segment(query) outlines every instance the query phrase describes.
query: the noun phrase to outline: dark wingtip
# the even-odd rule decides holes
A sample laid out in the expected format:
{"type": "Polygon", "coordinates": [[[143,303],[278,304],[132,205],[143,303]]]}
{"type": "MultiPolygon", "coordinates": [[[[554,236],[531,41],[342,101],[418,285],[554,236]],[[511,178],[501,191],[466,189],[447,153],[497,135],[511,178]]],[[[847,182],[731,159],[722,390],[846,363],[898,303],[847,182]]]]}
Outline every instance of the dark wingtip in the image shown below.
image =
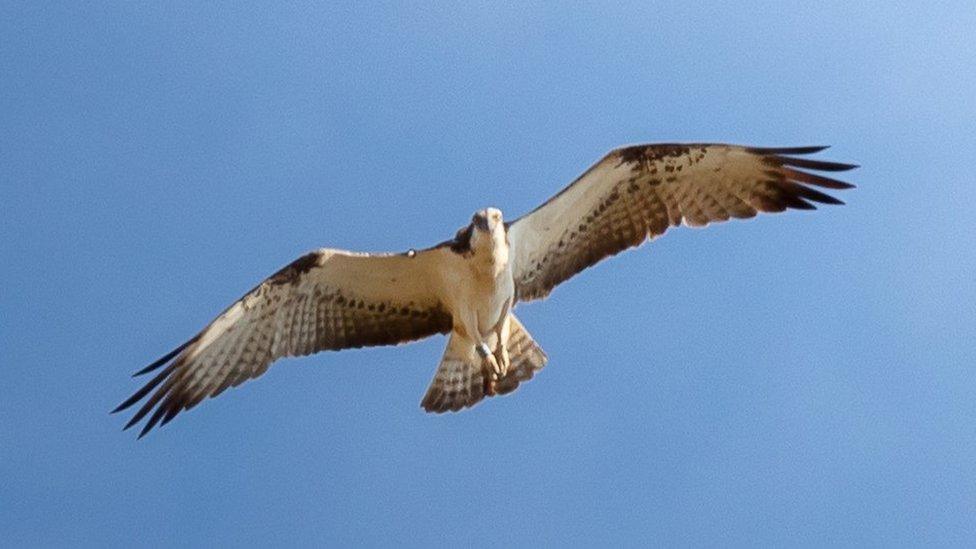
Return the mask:
{"type": "Polygon", "coordinates": [[[781,168],[789,179],[802,183],[820,187],[840,190],[854,188],[853,184],[820,175],[793,169],[788,167],[786,168],[781,168]]]}
{"type": "Polygon", "coordinates": [[[131,418],[129,422],[128,421],[122,430],[125,431],[129,429],[137,423],[141,418],[141,416],[138,416],[131,418]]]}
{"type": "Polygon", "coordinates": [[[789,147],[774,148],[772,147],[750,147],[749,151],[759,154],[768,155],[800,155],[817,153],[828,149],[831,145],[819,145],[815,146],[789,147]]]}
{"type": "Polygon", "coordinates": [[[111,413],[117,413],[130,407],[143,398],[166,378],[174,369],[174,365],[171,365],[161,372],[113,410],[111,413]]]}
{"type": "Polygon", "coordinates": [[[153,414],[147,422],[140,433],[137,439],[140,439],[150,432],[157,424],[163,416],[166,411],[165,403],[160,405],[159,405],[153,414]]]}
{"type": "Polygon", "coordinates": [[[815,170],[820,171],[845,171],[858,168],[858,165],[801,158],[796,158],[788,156],[775,155],[770,157],[781,165],[815,170]]]}
{"type": "Polygon", "coordinates": [[[165,416],[160,423],[160,427],[164,426],[177,416],[182,409],[182,406],[178,405],[178,404],[174,402],[169,405],[165,416]]]}
{"type": "MultiPolygon", "coordinates": [[[[127,409],[141,400],[168,378],[180,364],[180,354],[199,339],[199,334],[178,347],[145,368],[135,373],[133,377],[140,376],[168,364],[164,369],[131,396],[110,412],[114,414],[127,409]]],[[[139,439],[144,436],[163,418],[163,425],[173,418],[180,410],[170,399],[166,399],[155,411],[140,434],[139,439]]],[[[165,385],[154,394],[135,414],[123,428],[123,431],[132,427],[147,415],[154,407],[169,391],[171,385],[165,385]]]]}
{"type": "Polygon", "coordinates": [[[176,348],[146,367],[134,373],[132,377],[138,377],[154,370],[162,366],[168,362],[197,340],[199,336],[196,336],[176,348]]]}
{"type": "Polygon", "coordinates": [[[162,365],[162,363],[154,363],[132,374],[131,378],[135,378],[141,376],[154,370],[162,365]]]}
{"type": "Polygon", "coordinates": [[[150,422],[145,425],[137,437],[137,440],[141,440],[144,437],[151,431],[155,424],[150,422]]]}

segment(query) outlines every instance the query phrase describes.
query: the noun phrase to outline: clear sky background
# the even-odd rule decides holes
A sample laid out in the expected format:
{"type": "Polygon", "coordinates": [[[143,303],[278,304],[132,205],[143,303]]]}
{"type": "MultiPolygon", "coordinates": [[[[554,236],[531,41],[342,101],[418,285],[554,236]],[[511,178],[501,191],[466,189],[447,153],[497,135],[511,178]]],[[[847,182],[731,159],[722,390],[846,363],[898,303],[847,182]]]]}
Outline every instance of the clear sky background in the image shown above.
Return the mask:
{"type": "Polygon", "coordinates": [[[0,23],[0,538],[10,545],[318,545],[443,544],[592,545],[973,545],[976,541],[976,236],[973,226],[976,95],[976,6],[970,1],[913,7],[887,2],[638,3],[434,5],[375,4],[199,7],[196,3],[1,3],[0,23]],[[522,305],[518,314],[552,358],[547,369],[515,393],[459,414],[428,416],[418,406],[445,344],[443,336],[403,347],[331,353],[280,362],[264,377],[210,400],[139,442],[109,410],[141,385],[128,376],[186,339],[254,284],[309,249],[325,246],[382,252],[429,245],[449,237],[478,209],[493,204],[512,217],[532,209],[617,144],[656,141],[724,141],[769,146],[834,145],[819,157],[863,165],[845,176],[859,187],[840,196],[849,204],[671,233],[652,244],[613,259],[563,285],[545,302],[522,305]]]}

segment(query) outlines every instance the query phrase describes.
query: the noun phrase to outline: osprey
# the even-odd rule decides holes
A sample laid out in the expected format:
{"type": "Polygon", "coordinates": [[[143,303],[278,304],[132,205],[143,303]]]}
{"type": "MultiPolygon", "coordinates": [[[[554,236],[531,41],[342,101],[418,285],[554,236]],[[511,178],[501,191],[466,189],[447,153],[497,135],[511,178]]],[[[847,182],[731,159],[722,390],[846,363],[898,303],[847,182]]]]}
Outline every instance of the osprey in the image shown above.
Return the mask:
{"type": "Polygon", "coordinates": [[[843,204],[839,200],[812,188],[847,189],[853,185],[807,171],[844,171],[857,166],[799,158],[827,147],[761,148],[719,144],[651,144],[614,149],[555,196],[525,216],[507,223],[498,208],[481,209],[452,239],[426,249],[387,254],[370,254],[331,249],[314,250],[281,269],[235,302],[193,338],[134,375],[163,369],[112,413],[121,411],[150,396],[124,428],[128,429],[152,412],[139,437],[202,401],[263,373],[280,357],[308,355],[319,351],[405,343],[437,334],[449,334],[445,352],[420,406],[430,412],[459,411],[489,396],[510,393],[546,364],[547,356],[511,311],[517,303],[545,298],[555,286],[605,258],[664,234],[669,227],[683,225],[698,227],[714,222],[789,209],[816,209],[812,203],[843,204]]]}

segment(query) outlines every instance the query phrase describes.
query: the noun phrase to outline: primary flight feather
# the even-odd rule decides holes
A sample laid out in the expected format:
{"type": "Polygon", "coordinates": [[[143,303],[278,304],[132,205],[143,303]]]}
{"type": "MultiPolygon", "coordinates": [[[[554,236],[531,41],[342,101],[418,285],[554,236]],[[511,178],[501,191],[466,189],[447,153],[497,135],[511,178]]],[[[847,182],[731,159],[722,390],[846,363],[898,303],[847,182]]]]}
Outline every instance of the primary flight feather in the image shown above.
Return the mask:
{"type": "Polygon", "coordinates": [[[664,234],[671,225],[695,226],[789,209],[816,209],[813,203],[842,204],[839,200],[812,187],[842,190],[854,185],[811,172],[849,171],[854,165],[799,158],[827,147],[761,148],[719,144],[658,144],[630,146],[613,150],[556,195],[524,217],[506,223],[496,208],[481,209],[452,239],[427,249],[396,254],[364,254],[332,249],[315,250],[286,266],[239,299],[192,339],[137,373],[159,372],[113,412],[129,408],[149,396],[127,424],[126,429],[148,416],[139,437],[205,399],[264,373],[276,359],[322,351],[409,342],[439,333],[450,334],[444,356],[420,405],[430,412],[458,411],[489,396],[511,392],[545,365],[547,357],[511,311],[518,302],[545,298],[555,286],[605,258],[664,234]]]}

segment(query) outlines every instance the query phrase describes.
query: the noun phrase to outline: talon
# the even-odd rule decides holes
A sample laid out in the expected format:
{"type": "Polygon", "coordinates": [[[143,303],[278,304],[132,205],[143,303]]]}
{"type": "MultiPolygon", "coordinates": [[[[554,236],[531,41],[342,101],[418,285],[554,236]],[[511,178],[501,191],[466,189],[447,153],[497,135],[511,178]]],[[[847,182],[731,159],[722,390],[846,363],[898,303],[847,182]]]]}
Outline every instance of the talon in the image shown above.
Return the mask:
{"type": "Polygon", "coordinates": [[[493,396],[496,394],[495,387],[495,381],[488,376],[483,377],[483,391],[486,396],[493,396]]]}

